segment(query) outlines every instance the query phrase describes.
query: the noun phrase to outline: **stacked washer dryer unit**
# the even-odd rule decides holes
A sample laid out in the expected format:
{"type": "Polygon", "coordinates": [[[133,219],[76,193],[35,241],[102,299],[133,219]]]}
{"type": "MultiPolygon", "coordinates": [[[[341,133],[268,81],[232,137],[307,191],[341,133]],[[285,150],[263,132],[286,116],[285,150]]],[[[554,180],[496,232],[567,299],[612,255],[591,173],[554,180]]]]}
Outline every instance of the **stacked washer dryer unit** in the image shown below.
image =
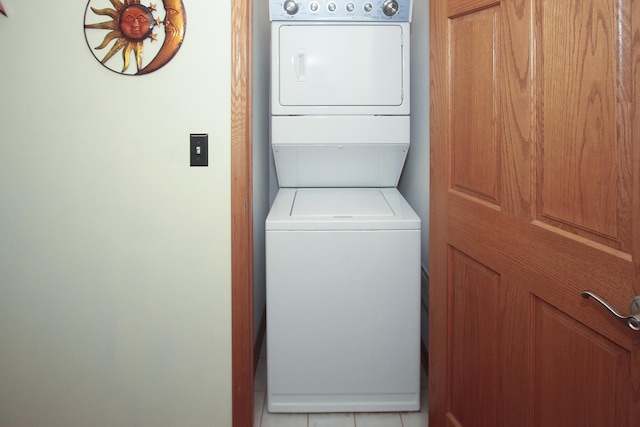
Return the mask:
{"type": "Polygon", "coordinates": [[[409,93],[409,56],[411,0],[270,0],[272,31],[272,148],[280,187],[266,221],[268,411],[273,412],[312,412],[407,411],[419,409],[420,363],[420,220],[396,188],[409,147],[410,118],[409,93]]]}

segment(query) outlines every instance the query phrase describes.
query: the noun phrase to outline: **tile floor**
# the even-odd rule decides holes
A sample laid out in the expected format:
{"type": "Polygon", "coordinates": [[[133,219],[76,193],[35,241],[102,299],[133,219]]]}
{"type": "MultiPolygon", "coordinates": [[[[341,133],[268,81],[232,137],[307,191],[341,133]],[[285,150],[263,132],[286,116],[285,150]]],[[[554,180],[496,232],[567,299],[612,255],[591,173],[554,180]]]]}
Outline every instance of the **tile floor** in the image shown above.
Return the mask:
{"type": "Polygon", "coordinates": [[[421,386],[421,412],[377,413],[354,413],[316,414],[272,414],[267,411],[265,406],[267,384],[266,365],[266,353],[263,345],[254,383],[254,427],[428,427],[428,412],[427,379],[424,370],[422,371],[421,386]]]}

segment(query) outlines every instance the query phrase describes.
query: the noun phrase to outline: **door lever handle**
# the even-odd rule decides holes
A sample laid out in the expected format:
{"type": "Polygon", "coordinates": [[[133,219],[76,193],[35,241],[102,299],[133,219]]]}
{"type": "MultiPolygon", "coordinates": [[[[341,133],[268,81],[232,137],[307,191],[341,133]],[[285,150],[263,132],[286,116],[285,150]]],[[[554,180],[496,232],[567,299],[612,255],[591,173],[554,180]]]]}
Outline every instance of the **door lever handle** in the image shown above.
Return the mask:
{"type": "Polygon", "coordinates": [[[630,316],[624,316],[603,299],[596,294],[590,291],[581,291],[581,296],[586,299],[590,297],[594,299],[607,309],[620,321],[633,330],[640,331],[640,295],[635,296],[632,301],[630,306],[631,314],[630,316]]]}

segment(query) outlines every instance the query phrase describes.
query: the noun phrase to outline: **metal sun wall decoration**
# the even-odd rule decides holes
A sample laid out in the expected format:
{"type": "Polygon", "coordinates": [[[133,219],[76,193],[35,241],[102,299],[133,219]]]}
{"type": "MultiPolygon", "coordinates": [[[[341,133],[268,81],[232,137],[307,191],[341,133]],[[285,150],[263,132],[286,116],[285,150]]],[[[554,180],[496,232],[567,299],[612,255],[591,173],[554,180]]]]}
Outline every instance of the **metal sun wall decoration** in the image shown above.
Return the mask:
{"type": "Polygon", "coordinates": [[[183,41],[186,28],[186,14],[182,0],[163,0],[161,6],[151,3],[147,6],[143,5],[140,0],[89,0],[85,11],[84,30],[87,43],[94,57],[107,68],[118,73],[128,75],[141,75],[153,72],[164,66],[175,56],[183,41]],[[164,25],[164,34],[154,33],[155,28],[164,25]],[[104,22],[105,16],[110,19],[104,22]],[[115,55],[121,51],[123,55],[115,55]],[[130,66],[133,58],[134,66],[130,66]],[[164,15],[163,20],[158,17],[164,15]]]}

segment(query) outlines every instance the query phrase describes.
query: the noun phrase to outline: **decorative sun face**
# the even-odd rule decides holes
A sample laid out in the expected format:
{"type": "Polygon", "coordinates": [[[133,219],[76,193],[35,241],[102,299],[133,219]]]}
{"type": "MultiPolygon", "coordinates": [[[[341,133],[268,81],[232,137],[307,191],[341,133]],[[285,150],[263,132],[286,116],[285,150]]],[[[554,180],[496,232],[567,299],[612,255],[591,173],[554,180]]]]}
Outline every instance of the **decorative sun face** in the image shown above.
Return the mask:
{"type": "Polygon", "coordinates": [[[161,22],[154,22],[152,11],[156,10],[156,5],[150,4],[150,8],[137,4],[131,4],[123,9],[119,16],[119,27],[123,37],[133,42],[141,41],[148,37],[155,39],[155,36],[152,32],[155,24],[159,25],[161,22]]]}
{"type": "Polygon", "coordinates": [[[141,4],[140,0],[108,0],[112,7],[108,7],[107,0],[89,0],[85,14],[85,35],[90,48],[95,57],[106,67],[121,74],[144,74],[158,69],[171,59],[178,49],[183,39],[186,20],[182,0],[164,0],[159,10],[158,5],[152,3],[148,6],[141,4]],[[165,26],[164,35],[153,32],[159,26],[165,26]],[[136,71],[130,68],[131,58],[135,58],[136,71]],[[164,21],[153,14],[165,14],[164,21]],[[107,30],[106,36],[103,31],[97,32],[88,30],[107,30]],[[122,55],[120,61],[116,54],[121,51],[122,55]],[[104,22],[104,17],[111,18],[104,22]],[[98,57],[106,52],[102,58],[98,57]]]}

